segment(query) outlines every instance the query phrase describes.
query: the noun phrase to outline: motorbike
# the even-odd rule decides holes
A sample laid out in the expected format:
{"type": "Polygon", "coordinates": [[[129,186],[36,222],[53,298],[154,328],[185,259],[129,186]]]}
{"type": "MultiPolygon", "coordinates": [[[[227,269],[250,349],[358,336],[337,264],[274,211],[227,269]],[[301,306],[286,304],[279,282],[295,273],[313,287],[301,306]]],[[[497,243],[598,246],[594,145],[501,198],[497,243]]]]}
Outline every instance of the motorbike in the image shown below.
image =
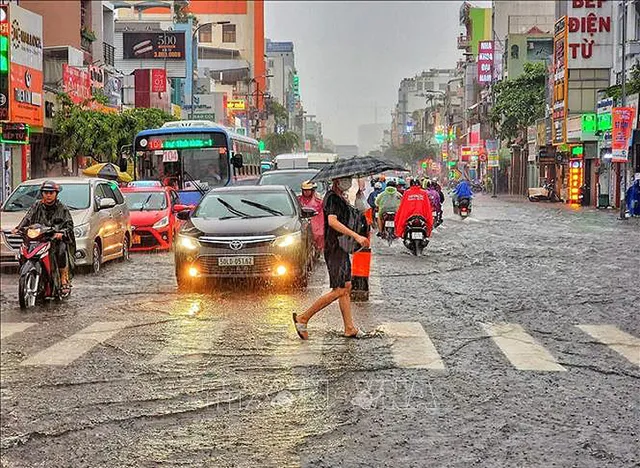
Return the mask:
{"type": "Polygon", "coordinates": [[[56,232],[54,229],[37,224],[24,228],[20,231],[23,237],[19,255],[20,273],[18,289],[19,304],[22,309],[34,307],[36,302],[48,299],[61,300],[67,297],[69,293],[63,294],[60,287],[61,283],[58,269],[54,268],[51,249],[53,236],[56,232]]]}
{"type": "Polygon", "coordinates": [[[458,213],[463,219],[470,215],[471,211],[471,199],[466,197],[464,197],[457,200],[457,209],[458,213]]]}
{"type": "Polygon", "coordinates": [[[395,212],[385,212],[382,217],[384,229],[382,233],[382,238],[387,240],[389,246],[391,246],[396,237],[395,236],[395,212]]]}
{"type": "Polygon", "coordinates": [[[435,228],[439,226],[443,223],[442,215],[442,211],[432,211],[432,214],[434,222],[434,228],[435,228]]]}
{"type": "Polygon", "coordinates": [[[480,193],[485,192],[485,188],[483,183],[481,182],[474,182],[471,184],[471,188],[474,194],[475,193],[480,193]]]}
{"type": "Polygon", "coordinates": [[[413,255],[417,256],[421,255],[422,251],[426,248],[429,242],[427,224],[426,220],[422,216],[414,215],[407,220],[403,236],[403,243],[407,249],[409,249],[413,255]]]}
{"type": "Polygon", "coordinates": [[[553,181],[545,184],[541,187],[531,188],[528,189],[528,197],[529,201],[534,202],[546,201],[555,202],[559,202],[561,201],[560,197],[556,194],[553,181]]]}

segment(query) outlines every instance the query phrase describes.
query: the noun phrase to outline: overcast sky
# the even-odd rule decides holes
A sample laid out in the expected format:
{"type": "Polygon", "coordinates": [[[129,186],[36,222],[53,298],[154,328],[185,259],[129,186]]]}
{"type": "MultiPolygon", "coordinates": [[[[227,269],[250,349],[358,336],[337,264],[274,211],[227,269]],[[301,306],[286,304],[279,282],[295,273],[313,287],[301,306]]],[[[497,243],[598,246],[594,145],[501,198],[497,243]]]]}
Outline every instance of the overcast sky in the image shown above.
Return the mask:
{"type": "Polygon", "coordinates": [[[304,106],[309,114],[315,114],[322,123],[324,136],[337,144],[357,144],[357,125],[374,122],[376,103],[378,122],[391,122],[390,113],[397,99],[397,92],[401,78],[412,76],[427,68],[454,68],[460,55],[455,41],[460,29],[458,19],[460,1],[403,2],[399,1],[358,1],[352,2],[330,1],[266,1],[265,6],[265,36],[275,41],[293,41],[296,64],[300,78],[301,93],[304,106]]]}

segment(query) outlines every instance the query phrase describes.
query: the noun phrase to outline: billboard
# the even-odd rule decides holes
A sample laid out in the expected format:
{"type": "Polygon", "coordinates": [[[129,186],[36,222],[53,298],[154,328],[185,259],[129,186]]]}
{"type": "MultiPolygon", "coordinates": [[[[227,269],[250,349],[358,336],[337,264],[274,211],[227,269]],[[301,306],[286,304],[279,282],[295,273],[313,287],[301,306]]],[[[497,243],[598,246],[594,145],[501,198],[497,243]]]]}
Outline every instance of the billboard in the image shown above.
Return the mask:
{"type": "Polygon", "coordinates": [[[634,126],[635,118],[635,109],[631,107],[614,107],[612,111],[612,120],[613,124],[612,133],[612,157],[611,161],[615,163],[623,163],[628,162],[630,141],[634,126]]]}
{"type": "Polygon", "coordinates": [[[572,0],[567,2],[567,22],[568,38],[567,45],[568,65],[569,69],[598,69],[611,68],[613,64],[614,47],[613,24],[613,0],[572,0]]]}
{"type": "Polygon", "coordinates": [[[91,98],[91,76],[89,72],[63,63],[63,91],[67,93],[72,102],[76,104],[80,104],[85,101],[91,98]]]}
{"type": "Polygon", "coordinates": [[[9,40],[10,68],[9,117],[12,122],[25,123],[34,126],[42,126],[44,121],[44,106],[42,97],[43,89],[43,60],[42,17],[11,2],[9,6],[9,40]]]}
{"type": "Polygon", "coordinates": [[[185,51],[185,31],[164,31],[162,32],[123,32],[123,58],[136,60],[147,59],[185,60],[186,56],[185,51]]]}
{"type": "Polygon", "coordinates": [[[567,17],[563,16],[556,21],[554,30],[553,79],[552,114],[552,143],[557,146],[566,142],[566,120],[568,93],[567,47],[567,17]]]}
{"type": "Polygon", "coordinates": [[[478,83],[483,84],[491,83],[493,79],[494,63],[494,41],[480,41],[478,47],[477,69],[478,83]]]}

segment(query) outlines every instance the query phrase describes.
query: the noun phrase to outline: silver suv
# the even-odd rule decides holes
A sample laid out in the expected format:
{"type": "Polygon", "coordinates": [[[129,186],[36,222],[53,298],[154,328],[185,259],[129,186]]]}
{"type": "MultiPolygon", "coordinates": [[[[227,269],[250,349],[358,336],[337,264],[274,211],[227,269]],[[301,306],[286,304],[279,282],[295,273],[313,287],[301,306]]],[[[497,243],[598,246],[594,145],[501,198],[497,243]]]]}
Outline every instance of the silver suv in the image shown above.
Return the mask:
{"type": "Polygon", "coordinates": [[[115,182],[97,178],[62,177],[60,178],[36,179],[23,182],[13,192],[1,208],[0,267],[17,265],[19,249],[22,241],[20,236],[11,234],[11,230],[20,223],[27,211],[40,196],[39,191],[40,185],[46,180],[52,180],[61,186],[62,190],[59,194],[59,199],[70,209],[74,223],[74,231],[76,239],[76,265],[84,266],[96,274],[100,271],[102,263],[117,258],[128,259],[131,236],[129,212],[123,196],[115,182]]]}

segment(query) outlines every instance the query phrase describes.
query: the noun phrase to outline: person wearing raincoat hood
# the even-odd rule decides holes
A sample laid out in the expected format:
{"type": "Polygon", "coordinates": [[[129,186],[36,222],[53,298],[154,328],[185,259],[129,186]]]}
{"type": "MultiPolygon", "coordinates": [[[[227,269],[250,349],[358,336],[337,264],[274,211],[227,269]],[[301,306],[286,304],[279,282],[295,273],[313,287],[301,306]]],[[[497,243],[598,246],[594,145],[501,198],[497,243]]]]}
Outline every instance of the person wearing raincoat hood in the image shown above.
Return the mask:
{"type": "Polygon", "coordinates": [[[466,179],[462,179],[457,185],[453,193],[452,199],[454,207],[456,207],[459,199],[463,198],[467,198],[471,200],[474,196],[469,183],[466,179]]]}
{"type": "Polygon", "coordinates": [[[324,248],[324,227],[323,200],[316,194],[317,184],[313,183],[308,180],[301,184],[302,193],[298,198],[302,207],[307,207],[315,210],[318,214],[311,219],[311,225],[315,247],[316,247],[317,251],[322,252],[324,248]]]}

